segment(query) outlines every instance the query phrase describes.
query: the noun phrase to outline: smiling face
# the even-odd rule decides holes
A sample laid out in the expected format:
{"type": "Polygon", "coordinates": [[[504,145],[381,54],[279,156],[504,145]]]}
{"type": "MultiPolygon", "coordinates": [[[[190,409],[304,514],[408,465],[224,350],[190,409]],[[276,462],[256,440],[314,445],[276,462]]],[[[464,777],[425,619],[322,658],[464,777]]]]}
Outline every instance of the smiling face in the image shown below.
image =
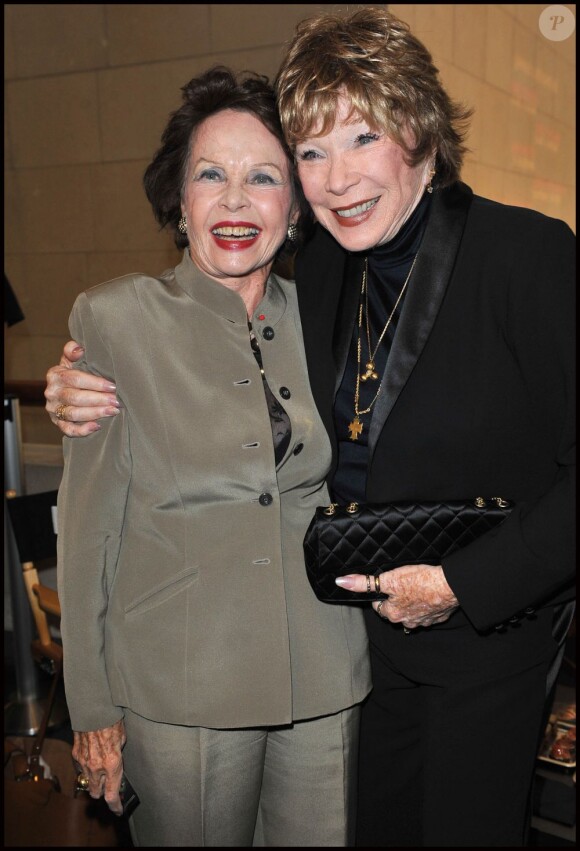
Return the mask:
{"type": "Polygon", "coordinates": [[[193,139],[182,200],[182,211],[187,218],[187,231],[190,255],[194,263],[206,274],[224,284],[240,289],[240,279],[265,284],[275,256],[285,239],[289,221],[296,219],[293,210],[293,194],[288,160],[279,142],[253,114],[231,110],[225,110],[206,119],[198,128],[193,139]]]}
{"type": "Polygon", "coordinates": [[[310,137],[298,143],[296,149],[299,177],[305,194],[319,223],[328,230],[343,247],[350,251],[362,251],[387,242],[395,236],[419,202],[429,180],[431,158],[414,167],[406,165],[403,149],[384,133],[372,130],[365,120],[356,118],[347,122],[350,106],[346,98],[339,98],[335,125],[326,135],[310,137]]]}

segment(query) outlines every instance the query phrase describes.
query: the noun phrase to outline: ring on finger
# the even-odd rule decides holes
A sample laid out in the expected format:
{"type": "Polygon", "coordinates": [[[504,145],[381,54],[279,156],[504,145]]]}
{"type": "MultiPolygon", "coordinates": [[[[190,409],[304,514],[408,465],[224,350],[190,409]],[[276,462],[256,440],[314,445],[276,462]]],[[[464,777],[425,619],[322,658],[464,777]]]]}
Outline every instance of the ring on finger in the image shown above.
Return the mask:
{"type": "Polygon", "coordinates": [[[370,575],[366,574],[367,593],[371,593],[371,579],[370,575]]]}
{"type": "Polygon", "coordinates": [[[381,612],[382,606],[385,601],[381,599],[377,606],[376,611],[377,614],[383,619],[384,619],[384,617],[381,612]]]}
{"type": "Polygon", "coordinates": [[[380,576],[375,574],[374,579],[376,593],[381,593],[380,580],[380,576]]]}
{"type": "Polygon", "coordinates": [[[80,791],[84,791],[88,790],[89,784],[89,780],[83,773],[79,773],[76,780],[77,788],[80,791]]]}
{"type": "Polygon", "coordinates": [[[62,421],[66,421],[66,418],[65,413],[68,406],[63,404],[59,404],[56,409],[55,411],[55,415],[57,419],[62,421]]]}

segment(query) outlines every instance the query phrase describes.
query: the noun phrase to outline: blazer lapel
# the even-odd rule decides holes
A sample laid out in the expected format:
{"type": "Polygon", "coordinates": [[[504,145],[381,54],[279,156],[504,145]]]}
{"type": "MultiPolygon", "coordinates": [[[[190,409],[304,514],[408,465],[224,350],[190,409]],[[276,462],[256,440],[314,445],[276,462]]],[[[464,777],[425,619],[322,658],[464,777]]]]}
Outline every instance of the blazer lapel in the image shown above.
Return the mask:
{"type": "Polygon", "coordinates": [[[369,432],[369,447],[371,458],[379,436],[398,397],[410,376],[429,337],[446,291],[455,263],[473,193],[465,184],[459,183],[447,189],[435,191],[432,201],[432,206],[403,308],[386,366],[381,392],[376,402],[369,432]]]}
{"type": "Polygon", "coordinates": [[[357,309],[360,301],[360,294],[365,255],[364,253],[348,254],[345,264],[343,280],[333,340],[333,350],[336,367],[336,380],[334,391],[335,396],[341,383],[351,342],[354,324],[356,320],[357,309]]]}

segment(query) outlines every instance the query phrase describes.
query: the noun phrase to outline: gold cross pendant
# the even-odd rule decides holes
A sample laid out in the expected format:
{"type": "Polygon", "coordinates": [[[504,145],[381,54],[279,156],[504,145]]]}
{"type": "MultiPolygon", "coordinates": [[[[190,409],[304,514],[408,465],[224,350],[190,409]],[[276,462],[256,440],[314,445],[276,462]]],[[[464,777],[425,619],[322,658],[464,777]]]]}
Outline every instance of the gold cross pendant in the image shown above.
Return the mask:
{"type": "Polygon", "coordinates": [[[350,433],[350,440],[356,441],[363,430],[363,425],[358,416],[355,416],[352,422],[349,424],[348,429],[350,433]]]}

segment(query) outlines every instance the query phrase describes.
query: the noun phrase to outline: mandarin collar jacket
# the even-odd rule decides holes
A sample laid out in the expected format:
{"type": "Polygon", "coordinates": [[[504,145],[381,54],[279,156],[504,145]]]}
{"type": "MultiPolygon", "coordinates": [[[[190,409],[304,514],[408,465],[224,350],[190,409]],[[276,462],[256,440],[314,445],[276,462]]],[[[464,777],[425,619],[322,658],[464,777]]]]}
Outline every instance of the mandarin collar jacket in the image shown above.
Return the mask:
{"type": "Polygon", "coordinates": [[[78,297],[69,320],[72,336],[86,348],[84,367],[115,380],[122,408],[119,416],[103,420],[101,430],[80,441],[64,441],[65,467],[59,498],[58,575],[67,701],[74,730],[93,730],[109,726],[121,717],[125,706],[149,719],[167,723],[227,728],[276,725],[338,712],[361,701],[371,688],[367,641],[361,609],[327,606],[315,598],[305,572],[302,539],[316,507],[329,503],[325,479],[331,455],[328,437],[318,416],[308,383],[294,283],[271,275],[253,318],[269,387],[290,416],[292,435],[286,454],[276,468],[270,422],[260,370],[251,348],[245,307],[240,296],[199,272],[185,251],[182,263],[159,276],[128,275],[93,288],[78,297]]]}

